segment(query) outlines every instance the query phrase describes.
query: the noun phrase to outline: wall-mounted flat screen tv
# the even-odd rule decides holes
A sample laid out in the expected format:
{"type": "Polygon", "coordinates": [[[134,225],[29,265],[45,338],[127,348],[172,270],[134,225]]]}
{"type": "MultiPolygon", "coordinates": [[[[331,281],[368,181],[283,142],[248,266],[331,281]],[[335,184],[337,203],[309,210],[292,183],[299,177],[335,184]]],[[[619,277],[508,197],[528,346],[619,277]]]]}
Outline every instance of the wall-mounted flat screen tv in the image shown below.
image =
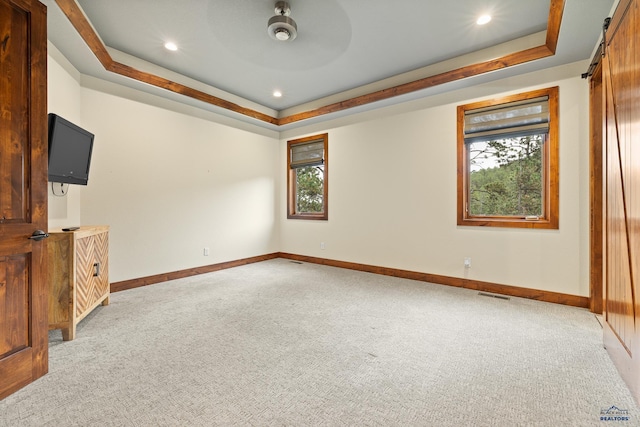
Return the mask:
{"type": "Polygon", "coordinates": [[[91,160],[94,138],[94,134],[51,112],[48,116],[48,146],[49,150],[48,165],[48,181],[52,182],[87,185],[91,160]]]}

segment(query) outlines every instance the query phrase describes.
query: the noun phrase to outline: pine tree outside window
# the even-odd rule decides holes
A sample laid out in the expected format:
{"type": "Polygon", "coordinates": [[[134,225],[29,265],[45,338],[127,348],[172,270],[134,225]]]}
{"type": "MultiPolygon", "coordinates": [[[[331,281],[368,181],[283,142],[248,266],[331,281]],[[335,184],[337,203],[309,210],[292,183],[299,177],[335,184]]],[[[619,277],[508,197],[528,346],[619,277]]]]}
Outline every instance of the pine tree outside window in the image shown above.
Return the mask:
{"type": "Polygon", "coordinates": [[[458,225],[557,229],[559,225],[558,212],[559,191],[558,180],[558,88],[554,87],[498,99],[458,106],[458,225]]]}
{"type": "Polygon", "coordinates": [[[323,134],[294,140],[288,141],[287,180],[288,203],[287,218],[324,220],[328,219],[327,199],[328,191],[328,163],[327,159],[328,149],[328,134],[323,134]]]}

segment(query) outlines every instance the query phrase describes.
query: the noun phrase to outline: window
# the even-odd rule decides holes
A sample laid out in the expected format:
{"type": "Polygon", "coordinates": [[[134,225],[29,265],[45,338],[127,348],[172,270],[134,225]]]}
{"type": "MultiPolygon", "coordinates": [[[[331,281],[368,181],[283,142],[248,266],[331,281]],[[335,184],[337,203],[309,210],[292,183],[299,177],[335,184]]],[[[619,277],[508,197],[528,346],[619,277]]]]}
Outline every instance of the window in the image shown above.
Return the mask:
{"type": "Polygon", "coordinates": [[[458,154],[457,225],[558,229],[559,182],[558,163],[558,86],[493,100],[458,106],[457,118],[458,134],[458,154]]]}
{"type": "Polygon", "coordinates": [[[319,220],[328,220],[327,200],[328,188],[328,133],[314,136],[288,141],[287,180],[288,218],[319,220]]]}

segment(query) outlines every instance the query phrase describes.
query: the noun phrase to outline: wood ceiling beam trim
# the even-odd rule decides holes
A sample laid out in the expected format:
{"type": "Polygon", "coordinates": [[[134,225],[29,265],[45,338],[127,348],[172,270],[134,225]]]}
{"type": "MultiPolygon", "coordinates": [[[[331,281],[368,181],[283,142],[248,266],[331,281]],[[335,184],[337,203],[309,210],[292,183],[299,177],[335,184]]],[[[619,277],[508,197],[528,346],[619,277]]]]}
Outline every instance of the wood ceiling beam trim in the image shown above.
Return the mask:
{"type": "Polygon", "coordinates": [[[57,4],[83,39],[87,45],[97,58],[106,70],[113,61],[104,44],[82,11],[74,0],[56,0],[57,4]]]}
{"type": "Polygon", "coordinates": [[[565,0],[551,0],[550,9],[547,26],[546,42],[545,45],[553,54],[555,54],[559,36],[561,23],[565,5],[565,0]]]}
{"type": "Polygon", "coordinates": [[[255,119],[272,124],[277,125],[278,119],[252,109],[246,108],[234,103],[162,77],[146,72],[138,70],[130,66],[114,61],[101,40],[75,0],[56,0],[57,4],[106,70],[145,83],[176,93],[255,119]]]}
{"type": "Polygon", "coordinates": [[[278,119],[252,109],[246,108],[234,103],[204,92],[159,76],[138,70],[128,65],[113,61],[109,67],[105,67],[108,71],[146,83],[163,89],[189,97],[242,115],[275,125],[278,125],[278,119]]]}
{"type": "Polygon", "coordinates": [[[551,0],[547,26],[546,41],[544,45],[509,54],[497,59],[474,64],[386,89],[381,90],[308,111],[280,118],[279,125],[283,125],[336,112],[401,95],[485,73],[532,61],[554,55],[556,50],[565,2],[565,0],[551,0]]]}
{"type": "Polygon", "coordinates": [[[258,120],[278,126],[285,125],[361,106],[451,82],[547,57],[555,54],[565,4],[565,0],[551,0],[547,26],[546,41],[544,45],[509,54],[499,58],[474,64],[414,81],[324,106],[304,112],[278,118],[241,106],[237,104],[156,75],[138,70],[130,66],[114,61],[108,52],[104,44],[78,5],[75,0],[54,0],[106,70],[127,77],[222,108],[258,120]]]}
{"type": "Polygon", "coordinates": [[[542,45],[511,54],[495,59],[463,67],[407,83],[335,103],[312,110],[280,118],[279,125],[284,125],[356,107],[402,95],[470,77],[501,69],[554,55],[546,46],[542,45]]]}

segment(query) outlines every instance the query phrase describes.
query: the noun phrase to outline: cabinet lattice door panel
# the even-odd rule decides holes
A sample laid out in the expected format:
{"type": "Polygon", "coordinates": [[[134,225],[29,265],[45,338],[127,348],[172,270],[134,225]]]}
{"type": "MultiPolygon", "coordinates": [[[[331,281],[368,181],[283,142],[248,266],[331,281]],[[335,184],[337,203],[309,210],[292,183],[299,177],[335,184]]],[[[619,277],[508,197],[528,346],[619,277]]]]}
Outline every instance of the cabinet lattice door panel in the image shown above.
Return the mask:
{"type": "Polygon", "coordinates": [[[100,304],[109,305],[110,287],[108,275],[108,226],[92,226],[82,227],[74,231],[50,231],[49,254],[50,277],[49,318],[49,329],[62,329],[63,340],[71,340],[75,338],[75,328],[78,323],[100,304]]]}
{"type": "Polygon", "coordinates": [[[108,276],[102,273],[108,270],[108,241],[106,232],[78,239],[76,242],[76,280],[78,284],[76,291],[76,316],[80,316],[95,305],[103,296],[109,294],[109,287],[108,276]]]}

